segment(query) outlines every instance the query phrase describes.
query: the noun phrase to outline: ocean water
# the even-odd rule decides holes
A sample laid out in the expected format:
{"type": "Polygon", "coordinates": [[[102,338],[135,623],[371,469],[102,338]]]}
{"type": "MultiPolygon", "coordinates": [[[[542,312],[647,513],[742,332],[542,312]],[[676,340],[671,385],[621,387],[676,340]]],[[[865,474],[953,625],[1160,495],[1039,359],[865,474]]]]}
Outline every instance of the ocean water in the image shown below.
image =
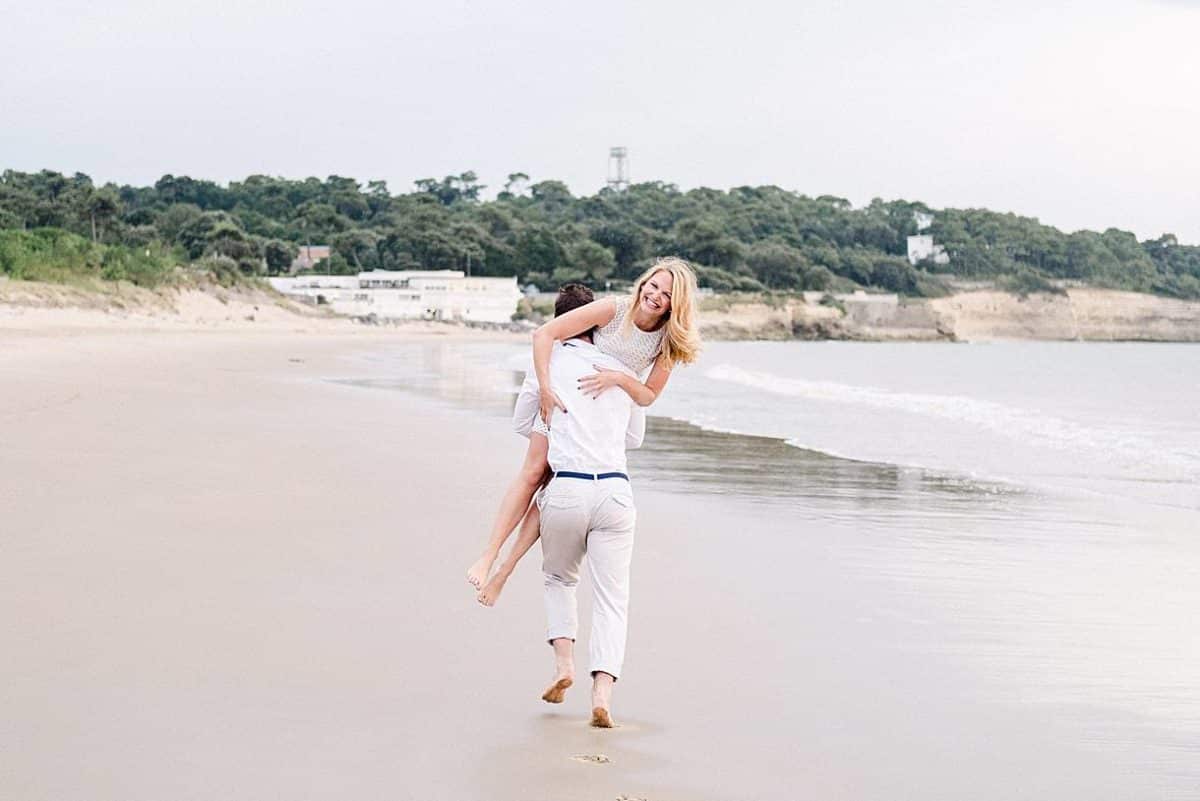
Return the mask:
{"type": "MultiPolygon", "coordinates": [[[[646,445],[629,459],[636,481],[668,492],[718,494],[796,520],[797,536],[828,536],[845,569],[878,588],[878,616],[893,622],[908,646],[985,679],[997,698],[1016,704],[1048,705],[1070,719],[1080,743],[1110,755],[1117,769],[1143,776],[1148,798],[1200,798],[1200,347],[1174,344],[1019,343],[979,344],[789,343],[710,343],[697,364],[675,370],[667,390],[653,407],[646,445]]],[[[373,354],[371,386],[424,393],[495,416],[503,426],[529,353],[516,345],[413,345],[373,354]]]]}

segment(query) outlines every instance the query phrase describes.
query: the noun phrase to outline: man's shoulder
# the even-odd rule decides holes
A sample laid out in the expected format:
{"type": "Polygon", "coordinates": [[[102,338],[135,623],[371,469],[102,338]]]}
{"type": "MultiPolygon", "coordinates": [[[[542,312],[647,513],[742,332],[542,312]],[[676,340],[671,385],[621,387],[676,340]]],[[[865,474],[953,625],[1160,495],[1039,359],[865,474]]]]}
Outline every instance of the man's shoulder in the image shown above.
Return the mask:
{"type": "Polygon", "coordinates": [[[596,348],[594,344],[582,339],[574,339],[562,343],[556,354],[569,355],[574,358],[588,359],[591,360],[603,355],[603,352],[596,348]]]}
{"type": "Polygon", "coordinates": [[[572,351],[579,357],[588,360],[589,364],[596,364],[605,368],[621,370],[627,372],[631,372],[620,360],[600,349],[593,343],[582,340],[573,340],[564,344],[564,351],[572,351]]]}
{"type": "Polygon", "coordinates": [[[583,371],[595,362],[594,351],[587,350],[574,344],[574,340],[558,345],[551,355],[550,366],[551,373],[560,377],[569,375],[573,376],[583,371]]]}

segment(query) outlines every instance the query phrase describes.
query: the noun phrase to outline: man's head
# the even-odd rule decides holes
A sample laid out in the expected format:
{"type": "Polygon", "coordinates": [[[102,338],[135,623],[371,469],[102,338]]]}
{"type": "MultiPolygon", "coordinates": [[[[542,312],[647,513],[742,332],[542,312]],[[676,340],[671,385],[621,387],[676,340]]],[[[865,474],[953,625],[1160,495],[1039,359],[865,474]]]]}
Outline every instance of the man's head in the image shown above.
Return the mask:
{"type": "MultiPolygon", "coordinates": [[[[594,295],[591,289],[579,283],[567,283],[560,288],[555,303],[555,317],[560,316],[575,309],[586,305],[594,300],[594,295]]],[[[581,333],[576,337],[590,340],[593,328],[581,333]]]]}
{"type": "Polygon", "coordinates": [[[569,283],[560,287],[555,303],[555,317],[560,316],[576,308],[586,305],[594,300],[594,295],[591,289],[579,283],[569,283]]]}

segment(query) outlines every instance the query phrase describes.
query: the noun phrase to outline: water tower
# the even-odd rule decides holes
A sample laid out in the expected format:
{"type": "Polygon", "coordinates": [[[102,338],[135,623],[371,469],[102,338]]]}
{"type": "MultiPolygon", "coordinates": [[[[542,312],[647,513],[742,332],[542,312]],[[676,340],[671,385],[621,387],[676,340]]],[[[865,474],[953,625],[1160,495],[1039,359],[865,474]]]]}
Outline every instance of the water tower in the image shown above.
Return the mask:
{"type": "Polygon", "coordinates": [[[629,188],[628,154],[625,146],[610,148],[607,177],[607,186],[616,191],[623,191],[629,188]]]}

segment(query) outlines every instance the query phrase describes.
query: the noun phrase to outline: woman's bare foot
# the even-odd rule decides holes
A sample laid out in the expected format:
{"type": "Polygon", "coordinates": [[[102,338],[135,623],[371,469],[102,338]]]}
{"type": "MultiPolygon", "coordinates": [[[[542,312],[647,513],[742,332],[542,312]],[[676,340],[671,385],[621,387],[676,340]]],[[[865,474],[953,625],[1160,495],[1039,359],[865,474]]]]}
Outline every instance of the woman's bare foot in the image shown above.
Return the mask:
{"type": "Polygon", "coordinates": [[[493,553],[485,553],[469,567],[466,574],[468,582],[478,589],[482,588],[487,579],[497,555],[493,553]]]}
{"type": "Polygon", "coordinates": [[[477,599],[480,604],[489,607],[493,606],[498,599],[501,592],[510,574],[501,569],[486,582],[478,594],[477,599]]]}
{"type": "Polygon", "coordinates": [[[614,726],[608,710],[602,707],[594,707],[592,711],[592,716],[590,724],[592,727],[603,728],[613,728],[614,726]]]}

